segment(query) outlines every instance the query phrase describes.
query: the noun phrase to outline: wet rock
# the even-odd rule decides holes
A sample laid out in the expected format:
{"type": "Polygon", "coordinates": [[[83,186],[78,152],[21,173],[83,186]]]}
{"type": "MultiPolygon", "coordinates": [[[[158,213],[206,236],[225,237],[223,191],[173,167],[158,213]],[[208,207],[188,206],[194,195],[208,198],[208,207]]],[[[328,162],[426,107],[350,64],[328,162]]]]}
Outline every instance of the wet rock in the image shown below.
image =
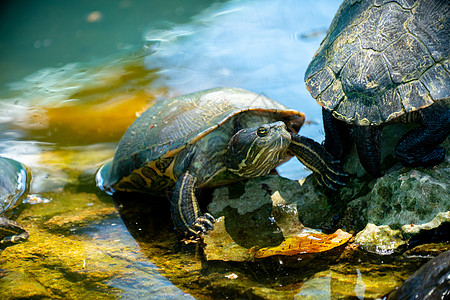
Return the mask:
{"type": "MultiPolygon", "coordinates": [[[[448,233],[447,228],[450,223],[450,212],[445,212],[441,213],[438,213],[434,219],[430,222],[416,225],[412,224],[403,225],[400,229],[395,230],[390,228],[390,226],[386,225],[377,226],[371,223],[368,224],[365,229],[358,233],[355,238],[355,242],[362,246],[366,250],[378,253],[383,255],[388,254],[392,254],[394,250],[401,246],[412,243],[411,241],[413,240],[417,241],[419,235],[424,235],[428,238],[433,235],[433,231],[437,230],[447,231],[447,239],[448,237],[448,233]]],[[[426,242],[425,237],[423,242],[426,242]]]]}
{"type": "MultiPolygon", "coordinates": [[[[46,290],[46,288],[34,279],[29,277],[28,275],[23,272],[12,272],[1,278],[2,283],[14,292],[9,295],[11,298],[22,299],[28,299],[44,297],[50,299],[51,293],[46,290]]],[[[1,295],[4,297],[7,295],[1,295]]]]}
{"type": "Polygon", "coordinates": [[[358,230],[362,224],[366,223],[364,230],[357,235],[356,241],[368,249],[392,252],[396,248],[414,240],[419,243],[418,238],[423,238],[422,243],[431,242],[426,240],[436,231],[444,231],[450,223],[450,196],[448,192],[449,188],[450,168],[448,158],[445,162],[433,168],[427,169],[412,169],[402,168],[398,170],[394,170],[382,177],[374,181],[371,191],[365,195],[352,200],[348,204],[341,222],[358,230]]]}
{"type": "Polygon", "coordinates": [[[249,261],[253,260],[253,257],[248,249],[241,246],[236,243],[230,236],[227,232],[225,228],[225,222],[224,217],[221,217],[216,221],[214,229],[210,234],[204,235],[203,239],[204,245],[205,243],[204,252],[207,260],[237,261],[235,262],[249,261]]]}
{"type": "MultiPolygon", "coordinates": [[[[385,171],[385,175],[377,179],[372,179],[363,172],[355,151],[350,152],[346,161],[345,168],[347,172],[357,174],[350,182],[349,186],[340,191],[338,199],[347,203],[341,224],[347,224],[357,230],[361,230],[368,223],[372,223],[378,226],[388,225],[394,229],[398,229],[409,224],[422,224],[430,222],[441,212],[448,212],[450,208],[449,184],[450,174],[450,159],[448,154],[444,162],[431,168],[406,168],[397,163],[393,155],[396,144],[402,135],[417,125],[399,125],[384,126],[383,133],[383,141],[382,166],[385,171]],[[361,191],[358,196],[357,190],[361,191]]],[[[450,149],[450,139],[446,139],[443,145],[446,149],[450,149]]]]}
{"type": "Polygon", "coordinates": [[[213,260],[243,262],[252,262],[256,259],[262,259],[273,256],[295,257],[294,261],[297,262],[297,258],[304,255],[311,256],[315,254],[324,252],[337,247],[347,242],[351,235],[339,230],[329,235],[305,227],[299,220],[299,214],[297,210],[298,203],[287,203],[279,191],[285,193],[283,189],[272,191],[270,186],[276,186],[275,183],[296,183],[279,177],[255,179],[252,183],[248,182],[251,189],[255,186],[265,186],[264,192],[256,192],[258,198],[253,200],[250,192],[241,195],[246,200],[226,202],[226,196],[219,193],[219,197],[214,199],[210,205],[210,210],[217,217],[222,214],[215,224],[214,229],[203,235],[204,252],[207,260],[213,260]]]}
{"type": "Polygon", "coordinates": [[[326,271],[318,272],[302,285],[295,299],[377,299],[381,293],[386,292],[402,282],[392,277],[389,273],[392,266],[385,266],[378,269],[370,268],[374,266],[360,264],[358,266],[339,269],[332,268],[326,271]]]}
{"type": "Polygon", "coordinates": [[[388,255],[394,253],[394,250],[400,246],[404,245],[406,242],[402,239],[400,230],[392,230],[388,225],[381,226],[377,226],[369,222],[364,230],[360,232],[356,235],[355,240],[363,249],[383,255],[388,255]]]}
{"type": "Polygon", "coordinates": [[[66,213],[52,217],[52,218],[44,223],[44,226],[49,229],[62,232],[65,231],[67,232],[74,229],[88,226],[93,223],[97,223],[106,219],[111,218],[117,218],[119,215],[115,207],[109,207],[108,208],[92,209],[86,209],[79,211],[66,213]]]}
{"type": "MultiPolygon", "coordinates": [[[[307,178],[307,180],[294,181],[278,176],[267,176],[262,178],[255,178],[244,183],[240,182],[226,186],[218,188],[214,191],[212,202],[208,205],[208,209],[214,216],[226,215],[225,211],[230,208],[235,210],[239,215],[254,211],[263,207],[268,207],[267,216],[273,208],[280,207],[281,210],[284,205],[289,205],[296,208],[292,217],[297,218],[297,224],[304,224],[312,228],[318,222],[322,222],[322,219],[330,213],[330,206],[327,197],[318,186],[313,178],[307,178]]],[[[291,230],[285,226],[284,232],[291,230]]],[[[277,220],[277,224],[281,224],[282,220],[277,220]]]]}
{"type": "Polygon", "coordinates": [[[121,297],[133,299],[148,299],[158,295],[165,295],[169,298],[192,298],[176,287],[167,279],[160,275],[157,267],[143,255],[139,246],[131,236],[118,214],[112,201],[102,201],[95,194],[83,193],[74,194],[65,192],[57,194],[46,194],[50,202],[31,205],[21,214],[20,219],[30,232],[30,239],[26,242],[3,250],[0,255],[0,299],[77,299],[81,298],[98,299],[121,297]]]}
{"type": "Polygon", "coordinates": [[[450,197],[448,191],[449,189],[450,167],[447,161],[437,167],[430,169],[405,169],[395,170],[374,181],[373,187],[369,193],[350,202],[345,213],[344,222],[350,223],[354,215],[362,217],[365,222],[377,225],[388,225],[397,228],[407,224],[421,224],[430,222],[441,212],[446,212],[450,210],[450,197]]]}
{"type": "Polygon", "coordinates": [[[443,252],[448,251],[450,250],[450,243],[428,243],[430,244],[426,244],[420,245],[406,251],[405,251],[404,255],[418,257],[416,256],[429,257],[433,257],[438,255],[443,252]]]}

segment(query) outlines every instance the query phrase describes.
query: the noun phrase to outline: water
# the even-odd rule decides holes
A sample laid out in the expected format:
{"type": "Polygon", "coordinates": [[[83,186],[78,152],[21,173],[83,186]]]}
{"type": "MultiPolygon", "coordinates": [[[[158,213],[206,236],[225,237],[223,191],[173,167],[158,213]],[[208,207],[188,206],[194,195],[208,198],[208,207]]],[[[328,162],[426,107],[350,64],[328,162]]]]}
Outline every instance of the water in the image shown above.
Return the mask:
{"type": "MultiPolygon", "coordinates": [[[[310,125],[303,128],[302,133],[319,141],[323,139],[320,120],[320,109],[304,87],[303,74],[338,6],[335,1],[320,1],[312,3],[293,1],[282,2],[264,1],[197,2],[187,6],[176,0],[163,5],[123,0],[108,5],[100,1],[83,1],[72,7],[61,7],[50,1],[29,6],[18,2],[11,3],[5,6],[2,30],[1,67],[6,70],[0,80],[2,87],[2,115],[8,115],[7,125],[20,122],[20,127],[51,129],[55,126],[44,115],[48,108],[61,107],[52,114],[61,116],[65,108],[76,116],[72,122],[84,123],[84,113],[78,115],[72,111],[92,109],[92,107],[74,108],[82,105],[91,106],[93,102],[100,102],[99,111],[108,109],[102,102],[117,102],[113,95],[93,95],[88,99],[82,96],[93,91],[104,92],[115,84],[125,93],[131,89],[145,90],[144,97],[150,93],[156,98],[163,96],[172,96],[218,86],[230,86],[241,87],[273,98],[292,108],[305,112],[310,125]],[[129,85],[125,87],[123,74],[131,71],[123,69],[126,62],[133,68],[142,68],[138,74],[131,72],[129,85]],[[140,61],[141,56],[145,56],[143,66],[140,61]],[[130,53],[139,53],[133,58],[130,53]]],[[[97,130],[102,136],[100,140],[104,140],[106,135],[113,135],[110,142],[115,142],[134,116],[114,126],[117,132],[102,132],[107,120],[101,119],[89,131],[97,130]]],[[[291,178],[300,178],[310,174],[299,162],[293,160],[279,169],[281,175],[291,178]]],[[[25,149],[19,152],[29,152],[34,145],[27,144],[25,149]]],[[[57,144],[65,143],[64,138],[57,138],[57,144]]],[[[35,140],[36,132],[32,132],[30,138],[35,140]]],[[[13,133],[22,136],[22,129],[13,133]]],[[[142,99],[140,109],[145,106],[142,99]]],[[[98,134],[92,141],[98,140],[98,134]]],[[[117,91],[107,91],[112,94],[117,91]]]]}
{"type": "MultiPolygon", "coordinates": [[[[238,294],[204,268],[195,245],[182,246],[171,225],[167,207],[130,206],[130,214],[118,216],[114,200],[96,190],[93,181],[94,173],[101,164],[113,156],[117,143],[126,129],[140,113],[160,99],[217,86],[234,86],[264,94],[292,108],[305,112],[308,123],[302,128],[301,133],[318,141],[323,139],[320,108],[307,92],[303,79],[304,73],[339,5],[339,1],[329,0],[308,1],[292,0],[192,1],[172,0],[161,1],[99,0],[61,2],[51,0],[34,2],[20,0],[1,5],[0,18],[0,155],[21,161],[31,169],[33,177],[30,189],[35,201],[28,200],[15,215],[31,234],[29,242],[5,249],[0,256],[0,289],[4,297],[17,297],[68,298],[90,297],[103,298],[187,298],[238,294]],[[134,214],[146,209],[152,210],[141,220],[134,214]],[[208,284],[218,287],[209,291],[208,284]]],[[[315,275],[301,290],[299,281],[282,279],[283,289],[267,281],[268,298],[300,295],[334,295],[330,286],[338,271],[315,275]],[[325,283],[325,287],[314,288],[316,281],[325,283]]],[[[278,169],[280,175],[298,180],[310,174],[298,161],[292,160],[278,169]]],[[[364,283],[362,277],[369,282],[370,269],[349,271],[356,277],[353,296],[364,297],[364,283]]],[[[231,269],[243,276],[253,277],[249,284],[261,284],[260,274],[245,271],[235,267],[231,269]]],[[[233,272],[227,266],[224,275],[233,272]]]]}

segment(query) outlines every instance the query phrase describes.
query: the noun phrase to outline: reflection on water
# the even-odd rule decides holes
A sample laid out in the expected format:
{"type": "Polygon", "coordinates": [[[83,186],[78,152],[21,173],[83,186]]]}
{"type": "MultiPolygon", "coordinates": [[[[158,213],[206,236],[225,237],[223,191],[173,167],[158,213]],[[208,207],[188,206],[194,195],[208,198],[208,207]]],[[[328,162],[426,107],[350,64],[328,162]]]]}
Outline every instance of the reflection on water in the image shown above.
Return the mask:
{"type": "Polygon", "coordinates": [[[190,0],[188,4],[183,0],[148,1],[144,0],[82,0],[62,3],[57,0],[34,1],[20,0],[2,2],[0,9],[0,70],[0,89],[4,89],[4,84],[18,80],[41,69],[49,67],[59,67],[76,62],[98,60],[110,55],[121,53],[125,55],[127,51],[141,45],[143,33],[149,28],[169,28],[174,24],[188,22],[190,17],[213,3],[220,1],[190,0]]]}
{"type": "MultiPolygon", "coordinates": [[[[190,294],[203,297],[214,295],[277,297],[308,295],[333,295],[330,285],[333,277],[325,263],[318,269],[326,273],[314,275],[314,271],[269,269],[217,264],[209,270],[195,250],[182,248],[169,216],[158,210],[143,215],[144,208],[136,208],[142,219],[130,213],[124,214],[123,206],[95,189],[94,175],[98,167],[114,153],[115,146],[126,129],[138,115],[158,99],[216,86],[234,86],[264,94],[292,108],[305,112],[310,124],[302,128],[302,133],[319,141],[322,139],[320,109],[303,86],[304,71],[340,3],[334,0],[300,1],[296,0],[190,1],[175,0],[159,1],[115,0],[93,0],[61,3],[53,0],[33,2],[19,0],[4,5],[1,10],[0,43],[0,155],[13,158],[27,164],[33,174],[30,191],[45,200],[23,204],[18,219],[30,232],[30,240],[26,243],[8,248],[0,254],[0,296],[49,298],[112,297],[137,298],[190,298],[190,294]],[[235,289],[230,289],[230,273],[239,274],[239,280],[233,281],[235,289]],[[316,288],[316,281],[325,282],[325,287],[316,288]]],[[[279,169],[281,175],[297,179],[310,174],[295,159],[279,169]]],[[[364,296],[364,274],[371,273],[369,267],[363,271],[348,271],[356,279],[349,286],[351,296],[364,296]]],[[[155,206],[139,201],[151,210],[155,206]]]]}

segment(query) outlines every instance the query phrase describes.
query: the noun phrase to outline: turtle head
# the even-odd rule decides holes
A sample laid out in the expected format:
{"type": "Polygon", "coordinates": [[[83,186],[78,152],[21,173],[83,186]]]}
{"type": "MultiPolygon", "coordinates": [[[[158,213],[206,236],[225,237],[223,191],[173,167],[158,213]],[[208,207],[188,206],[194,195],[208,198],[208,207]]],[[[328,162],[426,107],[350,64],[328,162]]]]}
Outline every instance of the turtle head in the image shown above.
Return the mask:
{"type": "Polygon", "coordinates": [[[286,125],[280,121],[270,124],[266,124],[256,127],[242,129],[232,136],[228,145],[227,162],[226,160],[228,170],[240,176],[249,178],[262,176],[266,175],[286,158],[288,149],[291,139],[290,133],[286,129],[286,125]]]}

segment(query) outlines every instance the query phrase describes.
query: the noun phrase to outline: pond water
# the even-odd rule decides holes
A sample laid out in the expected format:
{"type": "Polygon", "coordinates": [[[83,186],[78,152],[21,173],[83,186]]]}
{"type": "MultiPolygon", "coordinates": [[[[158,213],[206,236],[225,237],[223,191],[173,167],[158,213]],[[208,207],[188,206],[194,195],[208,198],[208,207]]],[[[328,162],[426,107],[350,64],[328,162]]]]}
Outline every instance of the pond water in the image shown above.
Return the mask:
{"type": "MultiPolygon", "coordinates": [[[[302,130],[303,135],[322,141],[320,108],[305,89],[303,78],[306,67],[318,46],[339,4],[335,1],[317,1],[311,2],[281,1],[197,1],[187,5],[178,0],[162,4],[123,0],[108,4],[101,1],[81,1],[66,7],[51,1],[29,4],[18,2],[7,4],[2,13],[1,56],[0,65],[3,71],[0,80],[2,107],[2,131],[9,143],[20,139],[25,150],[14,150],[14,155],[43,150],[35,142],[49,142],[53,145],[84,145],[99,142],[116,142],[135,117],[135,113],[152,104],[148,99],[167,97],[219,86],[239,87],[264,94],[290,107],[306,113],[308,124],[302,130]]],[[[309,173],[296,160],[280,167],[280,174],[290,178],[301,178],[309,173]]],[[[5,155],[13,148],[8,144],[0,149],[5,155]]]]}
{"type": "MultiPolygon", "coordinates": [[[[382,284],[386,277],[370,277],[365,284],[360,276],[369,276],[371,269],[366,262],[357,266],[348,266],[355,282],[337,279],[345,270],[335,267],[314,272],[288,271],[260,265],[254,272],[251,266],[209,265],[203,261],[197,245],[179,243],[180,237],[173,229],[166,200],[161,200],[161,205],[150,205],[138,196],[118,213],[113,199],[97,190],[93,180],[95,172],[101,164],[113,156],[115,148],[125,130],[142,111],[161,99],[212,87],[227,86],[239,87],[263,94],[295,109],[305,112],[308,121],[301,133],[320,142],[323,138],[320,108],[306,90],[303,78],[307,66],[340,4],[333,0],[300,1],[296,0],[186,1],[177,0],[155,1],[120,0],[58,1],[52,0],[31,2],[19,0],[1,4],[0,40],[0,155],[18,160],[27,165],[32,175],[29,196],[14,214],[30,233],[30,241],[7,249],[0,254],[0,298],[169,298],[250,297],[277,298],[304,296],[334,298],[334,285],[349,285],[348,297],[371,298],[394,287],[397,282],[382,284]],[[248,283],[239,286],[223,276],[235,272],[247,277],[248,283]],[[258,285],[259,289],[249,294],[252,285],[258,285]],[[377,282],[382,286],[377,293],[377,282]]],[[[278,169],[280,175],[292,179],[299,179],[311,174],[299,162],[292,160],[278,169]]],[[[408,273],[400,261],[396,264],[401,271],[400,280],[408,273]]]]}

